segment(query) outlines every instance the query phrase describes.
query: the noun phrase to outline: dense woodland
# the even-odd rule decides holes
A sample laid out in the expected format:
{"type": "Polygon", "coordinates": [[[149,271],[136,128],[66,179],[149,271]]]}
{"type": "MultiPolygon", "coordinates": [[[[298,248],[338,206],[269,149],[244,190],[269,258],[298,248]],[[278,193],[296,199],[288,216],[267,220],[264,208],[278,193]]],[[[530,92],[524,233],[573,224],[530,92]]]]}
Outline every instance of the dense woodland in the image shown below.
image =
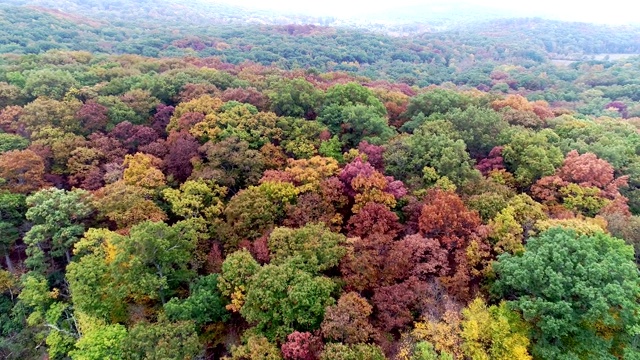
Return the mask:
{"type": "Polygon", "coordinates": [[[32,7],[0,7],[0,137],[0,359],[47,359],[411,360],[640,359],[640,59],[588,60],[592,54],[640,52],[639,29],[604,27],[530,19],[500,21],[399,38],[360,30],[297,25],[175,25],[175,31],[162,31],[156,21],[135,28],[127,17],[105,20],[86,9],[75,14],[32,7]],[[575,60],[564,66],[550,61],[559,58],[575,60]]]}

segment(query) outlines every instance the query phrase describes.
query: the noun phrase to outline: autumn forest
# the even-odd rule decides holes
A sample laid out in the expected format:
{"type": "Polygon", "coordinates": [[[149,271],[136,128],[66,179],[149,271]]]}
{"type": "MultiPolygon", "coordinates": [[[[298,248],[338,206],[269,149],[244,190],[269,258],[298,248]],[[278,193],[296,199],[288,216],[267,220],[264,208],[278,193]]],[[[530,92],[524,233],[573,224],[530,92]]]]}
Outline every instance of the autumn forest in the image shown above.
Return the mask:
{"type": "Polygon", "coordinates": [[[332,26],[331,19],[290,17],[267,23],[268,15],[197,1],[184,7],[179,1],[8,1],[0,6],[0,358],[20,360],[179,359],[276,360],[515,360],[640,359],[640,56],[640,27],[599,25],[530,18],[455,24],[435,30],[416,24],[367,28],[332,26]]]}

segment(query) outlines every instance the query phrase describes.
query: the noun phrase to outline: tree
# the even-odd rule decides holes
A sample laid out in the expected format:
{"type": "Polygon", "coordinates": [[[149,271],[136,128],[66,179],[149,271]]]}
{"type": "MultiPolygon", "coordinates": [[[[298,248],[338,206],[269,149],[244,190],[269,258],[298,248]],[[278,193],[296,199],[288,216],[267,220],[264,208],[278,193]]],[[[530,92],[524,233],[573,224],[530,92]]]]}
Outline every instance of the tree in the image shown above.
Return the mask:
{"type": "Polygon", "coordinates": [[[231,352],[232,356],[223,358],[223,360],[282,360],[282,357],[277,346],[269,341],[266,337],[254,335],[245,340],[246,344],[232,347],[231,352]]]}
{"type": "Polygon", "coordinates": [[[26,220],[25,215],[27,208],[24,194],[14,194],[6,192],[0,192],[0,252],[4,257],[7,268],[11,273],[15,272],[10,255],[16,241],[20,238],[21,232],[20,228],[26,220]]]}
{"type": "Polygon", "coordinates": [[[175,109],[166,130],[170,131],[174,130],[178,131],[183,130],[189,130],[180,124],[180,120],[185,114],[192,113],[197,113],[201,114],[205,117],[212,114],[216,114],[223,104],[223,103],[220,99],[212,97],[208,95],[204,95],[189,101],[180,103],[175,109]]]}
{"type": "Polygon", "coordinates": [[[343,246],[346,240],[344,235],[334,233],[324,225],[320,224],[308,224],[303,227],[298,229],[294,229],[279,227],[273,230],[269,236],[269,249],[271,253],[271,263],[276,264],[280,264],[286,262],[288,258],[299,256],[305,265],[304,269],[311,273],[318,273],[336,267],[346,252],[343,246]]]}
{"type": "Polygon", "coordinates": [[[461,316],[458,310],[450,306],[444,310],[439,318],[426,318],[422,321],[416,323],[412,334],[417,340],[426,341],[432,344],[434,349],[440,354],[442,360],[446,358],[442,355],[452,355],[451,358],[462,358],[462,338],[460,332],[461,316]]]}
{"type": "MultiPolygon", "coordinates": [[[[232,101],[225,103],[217,112],[192,120],[188,120],[189,124],[194,123],[190,128],[189,132],[202,142],[211,141],[215,143],[230,137],[235,137],[247,142],[252,149],[258,149],[268,142],[281,140],[282,130],[276,126],[277,121],[277,117],[274,113],[268,112],[260,112],[252,105],[232,101]]],[[[180,123],[182,124],[187,121],[186,116],[190,114],[199,115],[198,113],[187,113],[181,118],[180,123]]]]}
{"type": "Polygon", "coordinates": [[[328,126],[332,134],[340,134],[342,142],[355,148],[361,140],[365,139],[374,143],[390,138],[394,132],[388,124],[386,110],[383,104],[377,99],[372,91],[356,83],[334,85],[327,90],[324,103],[319,115],[319,121],[328,126]]]}
{"type": "Polygon", "coordinates": [[[518,183],[522,187],[527,187],[532,184],[538,179],[544,176],[552,175],[558,167],[562,164],[563,158],[561,151],[553,142],[558,140],[557,135],[550,130],[545,129],[539,132],[533,132],[529,131],[516,133],[508,144],[504,146],[502,153],[507,169],[514,174],[518,183]]]}
{"type": "Polygon", "coordinates": [[[71,260],[71,248],[85,232],[85,222],[93,212],[93,208],[91,204],[91,197],[88,192],[81,190],[68,191],[54,188],[42,190],[26,198],[26,203],[29,208],[25,216],[33,225],[25,235],[24,240],[28,247],[26,264],[32,269],[44,274],[48,267],[54,265],[55,259],[64,258],[67,265],[71,260]],[[47,254],[51,259],[46,259],[47,254]]]}
{"type": "Polygon", "coordinates": [[[281,345],[281,350],[284,360],[317,360],[319,353],[321,353],[323,345],[322,341],[319,337],[307,332],[299,332],[295,331],[287,336],[287,341],[281,345]]]}
{"type": "Polygon", "coordinates": [[[136,186],[128,185],[122,180],[119,180],[102,188],[95,193],[95,206],[98,210],[100,215],[106,219],[114,223],[121,230],[127,230],[132,226],[145,221],[162,221],[166,219],[166,215],[162,209],[153,201],[154,195],[151,190],[136,186]]]}
{"type": "MultiPolygon", "coordinates": [[[[376,203],[381,204],[391,209],[395,207],[397,203],[396,198],[393,194],[386,191],[389,187],[389,181],[385,176],[375,170],[370,176],[359,175],[351,181],[351,187],[356,193],[355,198],[354,196],[355,203],[351,210],[355,213],[359,212],[367,203],[376,203]]],[[[403,189],[402,193],[406,194],[406,190],[403,189]]]]}
{"type": "Polygon", "coordinates": [[[197,326],[202,326],[209,323],[222,322],[226,321],[229,317],[229,313],[225,310],[225,304],[218,289],[218,274],[211,274],[195,280],[190,287],[190,296],[183,300],[173,298],[164,305],[165,313],[170,320],[193,320],[197,326]]]}
{"type": "Polygon", "coordinates": [[[35,98],[36,97],[43,96],[59,100],[63,98],[66,93],[72,88],[77,87],[78,83],[68,71],[62,70],[43,69],[33,71],[27,76],[23,91],[35,98]]]}
{"type": "Polygon", "coordinates": [[[400,130],[411,132],[417,128],[420,124],[422,119],[436,113],[444,114],[455,109],[464,109],[469,104],[471,99],[459,92],[440,88],[435,88],[411,98],[406,111],[403,116],[411,120],[404,125],[400,130]]]}
{"type": "Polygon", "coordinates": [[[127,359],[135,360],[152,359],[176,359],[195,360],[202,351],[202,346],[198,340],[194,327],[194,323],[190,321],[184,321],[172,322],[162,319],[156,323],[140,322],[131,328],[127,337],[122,345],[127,359]]]}
{"type": "Polygon", "coordinates": [[[108,322],[122,321],[127,318],[125,300],[127,293],[123,285],[117,281],[121,270],[113,267],[116,251],[115,244],[121,242],[122,235],[103,229],[90,228],[85,234],[74,246],[74,260],[66,268],[66,278],[69,283],[69,289],[73,302],[75,312],[85,314],[97,320],[108,322]]]}
{"type": "Polygon", "coordinates": [[[211,223],[222,213],[224,205],[223,200],[227,192],[225,187],[218,186],[215,182],[199,179],[197,180],[190,180],[181,184],[179,189],[165,189],[162,193],[164,198],[169,202],[173,213],[186,219],[195,218],[201,218],[211,223]]]}
{"type": "Polygon", "coordinates": [[[45,127],[53,127],[58,129],[63,132],[78,133],[80,129],[81,124],[76,120],[75,115],[82,105],[80,101],[74,99],[67,101],[58,101],[52,98],[40,97],[35,100],[25,105],[19,120],[22,126],[31,131],[37,131],[45,127]]]}
{"type": "Polygon", "coordinates": [[[227,305],[226,308],[237,313],[244,304],[244,300],[250,279],[253,276],[261,269],[258,263],[246,249],[242,249],[227,256],[222,265],[221,274],[219,278],[218,287],[222,295],[231,299],[231,304],[227,305]]]}
{"type": "Polygon", "coordinates": [[[284,217],[287,205],[294,203],[297,196],[298,191],[293,184],[284,182],[272,182],[268,181],[256,186],[251,186],[246,189],[242,190],[232,197],[224,211],[228,223],[232,228],[233,232],[241,239],[255,239],[263,235],[263,233],[274,226],[276,222],[284,217]]]}
{"type": "Polygon", "coordinates": [[[294,330],[303,331],[313,330],[318,328],[324,316],[325,308],[334,302],[331,294],[335,287],[335,283],[327,277],[315,276],[300,269],[299,261],[294,258],[280,265],[269,264],[263,267],[253,276],[249,280],[244,306],[239,311],[247,321],[256,323],[257,329],[269,339],[283,339],[294,330]]]}
{"type": "Polygon", "coordinates": [[[433,277],[443,276],[447,274],[449,270],[449,261],[447,251],[443,248],[438,240],[424,237],[418,234],[407,236],[401,240],[395,241],[391,246],[384,264],[383,270],[385,277],[389,283],[406,280],[412,277],[425,281],[429,280],[433,277]]]}
{"type": "Polygon", "coordinates": [[[0,110],[0,130],[1,130],[7,133],[14,134],[26,135],[25,124],[19,121],[20,118],[23,113],[23,108],[19,106],[8,106],[0,110]]]}
{"type": "Polygon", "coordinates": [[[370,344],[363,344],[347,345],[339,343],[331,343],[326,345],[320,356],[320,360],[386,360],[381,348],[376,345],[370,344]]]}
{"type": "Polygon", "coordinates": [[[57,175],[64,175],[68,173],[67,165],[72,154],[75,149],[86,145],[86,141],[82,136],[76,135],[70,132],[66,132],[54,127],[46,126],[32,133],[31,137],[32,141],[31,149],[38,152],[47,163],[47,167],[50,168],[50,172],[57,175]]]}
{"type": "Polygon", "coordinates": [[[167,152],[164,158],[163,158],[165,170],[168,176],[172,176],[174,181],[183,182],[190,176],[193,170],[192,160],[198,158],[198,151],[199,145],[195,138],[186,131],[180,132],[171,132],[168,137],[166,142],[167,152]]]}
{"type": "Polygon", "coordinates": [[[123,325],[119,324],[108,325],[104,324],[94,325],[84,331],[82,335],[75,344],[75,348],[69,354],[72,360],[97,360],[108,359],[125,358],[125,353],[123,348],[123,344],[126,340],[128,334],[126,329],[123,325]]]}
{"type": "Polygon", "coordinates": [[[355,105],[343,108],[340,115],[342,123],[341,128],[342,132],[340,138],[342,143],[349,148],[355,148],[362,140],[377,144],[381,144],[392,137],[396,133],[393,128],[388,125],[388,121],[386,117],[382,115],[377,107],[362,105],[355,105]]]}
{"type": "Polygon", "coordinates": [[[509,309],[505,302],[488,307],[482,298],[476,298],[469,306],[462,310],[461,335],[464,341],[462,346],[464,355],[472,359],[488,359],[502,360],[515,359],[528,360],[532,359],[527,350],[529,346],[528,329],[519,313],[509,309]]]}
{"type": "Polygon", "coordinates": [[[381,286],[375,289],[372,300],[376,310],[375,316],[377,327],[384,331],[389,332],[396,330],[401,330],[414,321],[414,314],[418,314],[423,309],[425,304],[427,289],[426,283],[419,280],[415,277],[412,277],[400,283],[385,286],[381,286]]]}
{"type": "Polygon", "coordinates": [[[265,168],[265,160],[262,154],[257,150],[250,149],[248,143],[235,137],[230,137],[217,143],[208,142],[200,148],[200,152],[205,156],[205,160],[198,160],[194,162],[194,172],[191,178],[201,178],[215,181],[219,184],[228,188],[233,193],[248,186],[257,184],[265,168]]]}
{"type": "Polygon", "coordinates": [[[43,275],[35,272],[29,272],[22,277],[21,281],[22,289],[18,297],[22,306],[23,316],[28,316],[25,323],[33,329],[35,337],[46,342],[48,355],[52,358],[63,358],[72,348],[74,343],[78,337],[78,328],[70,304],[61,301],[61,289],[56,287],[51,288],[49,283],[43,275]]]}
{"type": "Polygon", "coordinates": [[[472,234],[481,223],[479,216],[477,212],[468,210],[459,196],[452,192],[448,192],[439,190],[432,190],[427,197],[421,212],[419,223],[421,233],[426,237],[429,237],[443,240],[443,245],[447,248],[457,247],[463,245],[460,243],[449,243],[447,238],[455,239],[453,238],[463,239],[472,234]]]}
{"type": "Polygon", "coordinates": [[[575,183],[579,185],[589,187],[593,186],[605,190],[614,180],[614,167],[606,161],[598,158],[594,153],[587,153],[580,155],[577,151],[573,150],[565,156],[563,165],[558,171],[558,176],[566,181],[575,183]]]}
{"type": "Polygon", "coordinates": [[[394,238],[398,235],[401,226],[400,225],[398,216],[385,205],[373,202],[369,202],[350,218],[347,224],[348,236],[353,237],[365,237],[373,234],[377,234],[394,238]]]}
{"type": "Polygon", "coordinates": [[[28,194],[48,185],[44,178],[45,170],[43,159],[34,152],[30,150],[15,150],[0,154],[0,183],[0,189],[7,190],[17,193],[28,194]]]}
{"type": "Polygon", "coordinates": [[[0,133],[0,154],[10,151],[17,150],[22,150],[26,149],[30,142],[25,138],[19,135],[12,134],[0,133]]]}
{"type": "Polygon", "coordinates": [[[0,82],[0,108],[5,108],[9,106],[16,105],[23,105],[24,97],[21,91],[21,88],[17,86],[4,82],[0,82]]]}
{"type": "Polygon", "coordinates": [[[395,178],[415,188],[422,188],[429,184],[423,178],[425,168],[429,167],[434,169],[437,175],[447,178],[458,187],[470,180],[479,178],[479,172],[473,168],[473,163],[467,151],[466,145],[459,134],[450,122],[439,120],[427,122],[414,131],[413,135],[406,135],[398,137],[389,141],[384,154],[385,166],[386,171],[395,178]]]}
{"type": "Polygon", "coordinates": [[[137,153],[134,155],[126,155],[124,161],[123,165],[125,168],[123,175],[123,179],[126,185],[137,186],[149,189],[154,189],[165,185],[165,179],[164,174],[157,168],[161,165],[161,160],[151,155],[137,153]]]}
{"type": "Polygon", "coordinates": [[[194,273],[189,264],[197,243],[197,235],[193,225],[187,221],[170,226],[162,222],[151,222],[147,221],[132,227],[128,236],[114,238],[115,255],[113,259],[113,266],[122,268],[117,280],[126,288],[129,295],[134,299],[139,301],[143,299],[159,299],[164,304],[177,288],[194,277],[194,273]]]}
{"type": "Polygon", "coordinates": [[[225,102],[233,101],[250,104],[256,107],[259,111],[264,111],[268,110],[270,100],[267,95],[262,93],[252,86],[248,88],[229,88],[224,90],[220,95],[221,100],[225,102]]]}
{"type": "Polygon", "coordinates": [[[80,107],[80,109],[76,112],[75,117],[82,123],[82,128],[87,135],[97,131],[104,131],[108,123],[108,113],[109,109],[93,100],[89,100],[80,107]]]}
{"type": "Polygon", "coordinates": [[[453,109],[446,113],[442,118],[452,123],[467,146],[468,150],[473,158],[485,157],[495,146],[499,145],[499,136],[504,129],[509,125],[500,118],[498,114],[490,109],[482,108],[474,106],[470,106],[463,110],[453,109]]]}
{"type": "Polygon", "coordinates": [[[580,358],[614,358],[625,351],[635,351],[630,339],[637,335],[638,320],[635,314],[640,310],[637,299],[640,288],[640,282],[634,261],[633,249],[620,240],[601,233],[579,236],[572,230],[554,228],[528,240],[523,254],[516,256],[504,253],[493,266],[498,278],[493,290],[501,296],[515,299],[508,303],[522,313],[524,318],[532,327],[533,355],[545,358],[558,358],[562,355],[580,358]]]}
{"type": "Polygon", "coordinates": [[[324,338],[334,341],[349,344],[366,343],[375,332],[368,318],[372,313],[373,308],[367,301],[355,292],[349,292],[340,297],[337,304],[327,308],[325,314],[321,327],[324,338]]]}
{"type": "Polygon", "coordinates": [[[301,192],[318,190],[322,181],[336,175],[339,171],[339,166],[337,161],[332,158],[317,156],[315,156],[309,159],[301,159],[297,160],[291,159],[287,159],[287,166],[284,171],[288,175],[290,176],[295,185],[299,186],[301,192]]]}
{"type": "Polygon", "coordinates": [[[347,252],[340,265],[340,270],[348,290],[362,291],[366,290],[370,290],[380,285],[383,278],[382,270],[386,260],[386,255],[393,241],[393,239],[388,236],[377,234],[373,234],[364,238],[356,238],[348,239],[347,246],[347,252]]]}
{"type": "Polygon", "coordinates": [[[437,239],[442,248],[448,250],[449,266],[449,273],[440,278],[451,293],[455,294],[462,299],[468,298],[473,290],[474,281],[481,273],[479,269],[486,264],[483,260],[486,256],[486,245],[485,240],[480,231],[481,220],[477,212],[468,210],[460,198],[454,193],[436,189],[429,192],[419,218],[419,225],[420,231],[423,236],[437,239]]]}
{"type": "Polygon", "coordinates": [[[307,119],[315,119],[317,110],[322,94],[310,83],[302,78],[288,79],[284,78],[272,84],[267,94],[271,103],[271,109],[279,116],[303,117],[307,119]]]}
{"type": "Polygon", "coordinates": [[[123,121],[116,125],[109,133],[109,137],[116,139],[126,148],[129,153],[135,153],[140,148],[150,144],[159,139],[158,133],[153,129],[147,126],[134,124],[128,121],[123,121]]]}

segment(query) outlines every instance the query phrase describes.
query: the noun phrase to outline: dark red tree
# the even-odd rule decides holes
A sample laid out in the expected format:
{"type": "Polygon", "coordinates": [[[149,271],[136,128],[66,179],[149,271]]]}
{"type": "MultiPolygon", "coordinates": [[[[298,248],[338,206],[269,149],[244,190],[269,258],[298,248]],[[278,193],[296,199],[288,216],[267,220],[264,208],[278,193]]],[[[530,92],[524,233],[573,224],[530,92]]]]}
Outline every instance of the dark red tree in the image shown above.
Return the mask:
{"type": "Polygon", "coordinates": [[[184,132],[171,132],[166,142],[168,151],[166,156],[164,158],[164,167],[167,175],[171,175],[176,181],[183,182],[190,176],[193,169],[191,159],[198,156],[198,151],[199,145],[195,138],[187,132],[183,131],[184,132]]]}

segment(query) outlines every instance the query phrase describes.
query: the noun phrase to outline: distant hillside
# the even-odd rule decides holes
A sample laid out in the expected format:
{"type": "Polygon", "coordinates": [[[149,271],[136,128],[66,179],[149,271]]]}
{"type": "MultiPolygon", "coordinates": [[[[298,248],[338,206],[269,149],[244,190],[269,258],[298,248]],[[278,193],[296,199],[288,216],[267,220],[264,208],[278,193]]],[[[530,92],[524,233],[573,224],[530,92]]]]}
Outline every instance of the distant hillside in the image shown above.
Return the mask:
{"type": "MultiPolygon", "coordinates": [[[[42,0],[38,1],[8,0],[13,4],[24,4],[20,6],[0,6],[0,54],[38,54],[51,50],[71,50],[107,54],[132,54],[153,57],[215,57],[221,61],[233,64],[248,62],[288,69],[300,69],[326,71],[341,71],[374,79],[397,81],[423,86],[448,82],[482,87],[493,86],[492,70],[500,65],[523,67],[535,75],[524,75],[512,84],[513,88],[541,89],[545,83],[554,82],[550,60],[587,60],[596,54],[640,54],[640,29],[636,27],[618,27],[533,19],[496,19],[479,23],[459,24],[455,29],[443,30],[437,25],[411,24],[395,27],[394,34],[412,34],[405,36],[390,36],[381,32],[344,26],[331,27],[305,23],[306,19],[282,17],[274,20],[283,24],[267,24],[268,13],[246,13],[233,7],[207,3],[199,13],[196,3],[182,5],[173,0],[133,2],[129,1],[91,2],[42,0]]],[[[345,20],[331,19],[336,23],[345,20]]]]}

